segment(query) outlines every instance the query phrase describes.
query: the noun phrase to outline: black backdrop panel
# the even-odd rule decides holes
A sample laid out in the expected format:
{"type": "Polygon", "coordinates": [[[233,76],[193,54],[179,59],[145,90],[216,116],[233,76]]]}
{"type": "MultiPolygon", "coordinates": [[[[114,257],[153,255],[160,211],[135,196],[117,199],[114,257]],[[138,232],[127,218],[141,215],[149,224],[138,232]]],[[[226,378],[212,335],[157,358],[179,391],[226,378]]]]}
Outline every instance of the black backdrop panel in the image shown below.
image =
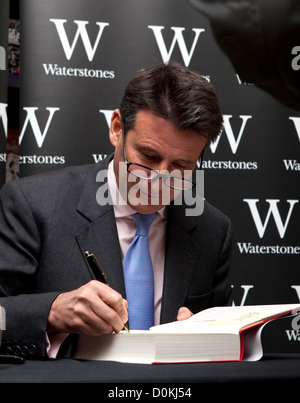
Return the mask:
{"type": "Polygon", "coordinates": [[[8,74],[7,58],[8,38],[8,30],[9,4],[8,0],[3,0],[5,1],[1,1],[0,8],[0,186],[4,183],[5,179],[5,171],[6,149],[7,121],[7,96],[8,74]]]}
{"type": "MultiPolygon", "coordinates": [[[[96,162],[112,151],[108,138],[109,117],[112,111],[119,106],[124,87],[138,69],[158,61],[176,60],[203,74],[216,87],[224,116],[224,128],[219,139],[205,154],[205,197],[230,217],[234,227],[232,281],[235,305],[299,302],[300,298],[300,229],[300,113],[286,107],[250,83],[242,83],[228,59],[216,44],[207,19],[190,6],[187,0],[96,0],[87,2],[82,0],[27,0],[21,3],[22,41],[21,120],[21,177],[70,165],[96,162]]],[[[289,349],[299,350],[299,335],[295,329],[285,328],[280,330],[281,338],[289,349]]]]}

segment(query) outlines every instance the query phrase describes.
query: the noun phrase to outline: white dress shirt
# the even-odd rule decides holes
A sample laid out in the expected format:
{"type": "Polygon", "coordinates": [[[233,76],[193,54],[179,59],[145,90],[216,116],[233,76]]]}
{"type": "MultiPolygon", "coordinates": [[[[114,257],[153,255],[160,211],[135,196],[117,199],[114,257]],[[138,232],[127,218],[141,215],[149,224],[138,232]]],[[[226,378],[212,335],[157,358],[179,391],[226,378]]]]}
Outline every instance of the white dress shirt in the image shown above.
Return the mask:
{"type": "MultiPolygon", "coordinates": [[[[165,250],[166,218],[166,207],[164,207],[158,211],[158,213],[149,231],[149,249],[153,267],[154,277],[154,321],[155,325],[160,324],[160,316],[163,284],[164,272],[165,250]]],[[[113,161],[111,161],[108,167],[108,184],[112,199],[122,256],[123,259],[129,246],[133,240],[136,230],[136,224],[134,219],[132,216],[135,212],[129,205],[125,203],[119,191],[117,184],[113,167],[113,161]],[[121,200],[122,198],[122,202],[117,202],[121,200]]]]}

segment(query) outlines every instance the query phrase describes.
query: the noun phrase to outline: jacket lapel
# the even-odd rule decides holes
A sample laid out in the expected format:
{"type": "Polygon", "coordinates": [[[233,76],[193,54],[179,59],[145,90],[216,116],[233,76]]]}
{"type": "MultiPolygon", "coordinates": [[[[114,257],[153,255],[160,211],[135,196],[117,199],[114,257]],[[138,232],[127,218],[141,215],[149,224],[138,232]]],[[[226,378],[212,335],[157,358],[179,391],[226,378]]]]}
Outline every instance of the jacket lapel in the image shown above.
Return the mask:
{"type": "MultiPolygon", "coordinates": [[[[106,275],[108,284],[114,289],[119,292],[125,297],[125,289],[122,266],[120,248],[112,203],[109,200],[108,191],[106,192],[107,202],[100,206],[96,199],[97,192],[101,186],[107,187],[107,175],[101,175],[104,182],[97,182],[96,179],[98,172],[107,169],[111,157],[108,157],[105,161],[92,167],[87,176],[84,187],[77,209],[78,213],[85,217],[87,221],[87,225],[76,234],[76,239],[82,254],[88,251],[96,256],[106,275]]],[[[91,274],[92,279],[93,275],[86,260],[87,268],[91,274]]]]}
{"type": "Polygon", "coordinates": [[[193,238],[193,230],[196,225],[195,220],[191,217],[185,217],[185,211],[183,206],[169,206],[168,210],[166,240],[166,246],[165,267],[163,293],[161,312],[161,323],[164,323],[176,320],[178,309],[184,305],[193,277],[200,250],[199,245],[196,244],[193,238]]]}
{"type": "MultiPolygon", "coordinates": [[[[99,218],[77,234],[76,238],[82,254],[88,251],[96,256],[107,277],[107,282],[112,288],[121,293],[124,298],[125,296],[125,288],[124,283],[120,248],[113,210],[111,207],[111,210],[99,218]]],[[[92,278],[94,277],[87,264],[88,269],[91,273],[92,278]]]]}

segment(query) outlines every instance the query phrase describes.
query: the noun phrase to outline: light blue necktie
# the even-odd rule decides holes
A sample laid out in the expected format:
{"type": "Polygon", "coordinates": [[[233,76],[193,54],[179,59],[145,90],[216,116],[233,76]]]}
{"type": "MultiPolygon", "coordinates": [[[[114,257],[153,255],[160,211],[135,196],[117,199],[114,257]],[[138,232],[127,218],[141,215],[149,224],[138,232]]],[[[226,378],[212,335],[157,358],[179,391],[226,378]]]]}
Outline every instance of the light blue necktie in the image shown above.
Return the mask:
{"type": "Polygon", "coordinates": [[[130,329],[147,329],[154,325],[154,288],[153,269],[149,251],[148,238],[148,233],[151,225],[157,213],[146,215],[135,213],[133,216],[137,224],[137,228],[135,236],[125,255],[123,262],[123,268],[125,281],[126,297],[128,304],[129,325],[130,329]]]}

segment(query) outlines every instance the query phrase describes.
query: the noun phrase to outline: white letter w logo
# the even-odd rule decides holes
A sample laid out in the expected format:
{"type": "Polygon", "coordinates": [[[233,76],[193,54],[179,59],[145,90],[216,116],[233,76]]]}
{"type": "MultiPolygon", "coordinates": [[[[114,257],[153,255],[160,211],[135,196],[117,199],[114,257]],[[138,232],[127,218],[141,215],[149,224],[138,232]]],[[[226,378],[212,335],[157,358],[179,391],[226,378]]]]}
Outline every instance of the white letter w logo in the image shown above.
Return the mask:
{"type": "Polygon", "coordinates": [[[180,27],[170,27],[175,33],[169,50],[168,52],[162,35],[162,29],[164,29],[164,26],[153,26],[149,25],[148,27],[153,30],[160,52],[164,63],[168,63],[172,55],[172,53],[177,41],[183,59],[185,64],[185,66],[189,66],[190,62],[198,40],[199,36],[205,29],[194,28],[192,29],[195,33],[193,42],[189,53],[188,51],[182,33],[186,28],[180,27]]]}
{"type": "Polygon", "coordinates": [[[278,199],[265,199],[269,204],[269,208],[264,224],[263,224],[258,211],[256,204],[260,199],[244,199],[245,202],[248,203],[250,210],[256,226],[256,228],[261,239],[263,237],[269,220],[272,213],[274,218],[280,237],[283,238],[285,234],[293,209],[295,204],[299,202],[299,200],[287,200],[290,206],[287,215],[284,225],[280,215],[277,205],[279,201],[278,199]]]}
{"type": "Polygon", "coordinates": [[[92,46],[86,29],[86,25],[90,22],[86,21],[74,20],[74,23],[77,24],[77,30],[73,40],[73,42],[70,46],[64,27],[64,23],[68,20],[62,19],[50,19],[50,21],[54,23],[56,27],[63,48],[66,56],[67,60],[70,60],[79,37],[80,35],[89,61],[92,61],[99,42],[104,29],[110,23],[96,22],[99,27],[98,34],[93,47],[92,46]]]}

